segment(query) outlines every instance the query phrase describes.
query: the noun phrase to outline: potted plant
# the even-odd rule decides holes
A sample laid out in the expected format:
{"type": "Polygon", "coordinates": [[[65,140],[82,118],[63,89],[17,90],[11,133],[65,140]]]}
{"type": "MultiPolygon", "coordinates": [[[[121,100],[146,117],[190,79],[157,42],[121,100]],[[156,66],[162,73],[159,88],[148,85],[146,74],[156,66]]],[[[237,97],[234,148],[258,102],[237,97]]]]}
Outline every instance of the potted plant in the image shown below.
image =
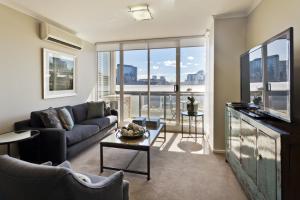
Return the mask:
{"type": "Polygon", "coordinates": [[[262,100],[263,99],[259,96],[255,96],[253,100],[253,103],[257,106],[259,106],[261,104],[262,100]]]}
{"type": "Polygon", "coordinates": [[[189,102],[187,104],[187,110],[189,115],[195,115],[196,112],[197,114],[198,108],[198,104],[194,97],[192,96],[188,97],[187,97],[189,102]]]}

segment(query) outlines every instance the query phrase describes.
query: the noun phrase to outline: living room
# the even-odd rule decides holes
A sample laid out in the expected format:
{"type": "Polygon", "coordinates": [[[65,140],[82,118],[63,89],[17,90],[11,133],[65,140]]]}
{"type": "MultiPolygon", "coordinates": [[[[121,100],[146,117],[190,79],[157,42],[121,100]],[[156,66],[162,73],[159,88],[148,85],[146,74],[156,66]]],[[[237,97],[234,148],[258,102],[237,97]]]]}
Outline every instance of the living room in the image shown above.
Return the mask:
{"type": "Polygon", "coordinates": [[[300,40],[298,36],[299,18],[298,8],[300,4],[297,0],[282,1],[276,0],[246,0],[180,1],[176,0],[156,1],[129,0],[125,1],[74,1],[0,0],[0,62],[1,70],[0,77],[2,93],[0,103],[0,155],[7,155],[0,158],[0,199],[134,199],[298,199],[297,181],[300,176],[297,170],[300,165],[298,128],[300,112],[296,105],[299,97],[300,40]],[[273,46],[278,40],[286,42],[273,46]],[[268,59],[273,56],[273,65],[268,59]]]}

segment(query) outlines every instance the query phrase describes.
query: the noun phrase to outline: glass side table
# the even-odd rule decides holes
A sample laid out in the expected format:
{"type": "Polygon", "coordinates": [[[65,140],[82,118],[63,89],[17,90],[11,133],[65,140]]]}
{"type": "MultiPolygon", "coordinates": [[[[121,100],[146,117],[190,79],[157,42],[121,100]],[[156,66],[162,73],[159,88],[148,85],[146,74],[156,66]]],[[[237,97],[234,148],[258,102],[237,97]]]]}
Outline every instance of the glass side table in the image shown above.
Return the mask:
{"type": "Polygon", "coordinates": [[[181,118],[182,134],[182,138],[191,138],[191,129],[192,123],[191,125],[191,120],[194,116],[195,126],[195,137],[196,139],[198,134],[199,136],[199,133],[197,133],[197,124],[198,120],[197,122],[198,117],[201,117],[202,121],[202,133],[200,133],[204,136],[205,132],[204,134],[204,114],[203,112],[199,112],[195,113],[192,115],[190,115],[186,110],[185,112],[181,112],[181,118]],[[184,137],[183,128],[184,127],[183,120],[184,117],[188,117],[189,119],[189,137],[184,137]]]}
{"type": "Polygon", "coordinates": [[[0,145],[7,145],[7,154],[9,155],[11,154],[11,150],[10,145],[13,143],[17,143],[23,141],[32,139],[36,137],[40,134],[40,132],[36,130],[29,130],[27,131],[10,132],[6,133],[0,135],[0,145]]]}

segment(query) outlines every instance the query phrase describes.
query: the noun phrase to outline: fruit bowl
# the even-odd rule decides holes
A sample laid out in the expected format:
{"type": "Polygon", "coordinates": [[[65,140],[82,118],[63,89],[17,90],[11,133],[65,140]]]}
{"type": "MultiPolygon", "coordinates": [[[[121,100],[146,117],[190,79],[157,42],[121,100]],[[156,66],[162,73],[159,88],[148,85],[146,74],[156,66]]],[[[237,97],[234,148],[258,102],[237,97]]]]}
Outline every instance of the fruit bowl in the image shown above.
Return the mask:
{"type": "Polygon", "coordinates": [[[139,138],[145,135],[146,131],[147,132],[143,127],[133,123],[131,123],[126,127],[122,127],[118,132],[121,136],[122,138],[133,139],[139,138]]]}

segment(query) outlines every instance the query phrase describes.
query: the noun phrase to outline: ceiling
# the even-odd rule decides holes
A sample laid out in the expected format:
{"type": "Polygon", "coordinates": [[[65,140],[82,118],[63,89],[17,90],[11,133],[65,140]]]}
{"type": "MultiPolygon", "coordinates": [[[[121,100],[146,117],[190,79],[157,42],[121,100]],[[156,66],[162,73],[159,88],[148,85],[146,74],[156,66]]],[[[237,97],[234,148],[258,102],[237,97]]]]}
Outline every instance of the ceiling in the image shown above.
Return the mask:
{"type": "Polygon", "coordinates": [[[7,5],[41,20],[50,22],[68,29],[76,33],[80,37],[88,41],[93,42],[115,41],[152,38],[171,37],[195,35],[200,35],[204,33],[209,25],[212,16],[230,17],[245,16],[254,8],[259,4],[261,0],[62,0],[0,0],[0,3],[7,5]],[[128,12],[128,6],[148,3],[154,19],[149,21],[135,21],[128,12]]]}

